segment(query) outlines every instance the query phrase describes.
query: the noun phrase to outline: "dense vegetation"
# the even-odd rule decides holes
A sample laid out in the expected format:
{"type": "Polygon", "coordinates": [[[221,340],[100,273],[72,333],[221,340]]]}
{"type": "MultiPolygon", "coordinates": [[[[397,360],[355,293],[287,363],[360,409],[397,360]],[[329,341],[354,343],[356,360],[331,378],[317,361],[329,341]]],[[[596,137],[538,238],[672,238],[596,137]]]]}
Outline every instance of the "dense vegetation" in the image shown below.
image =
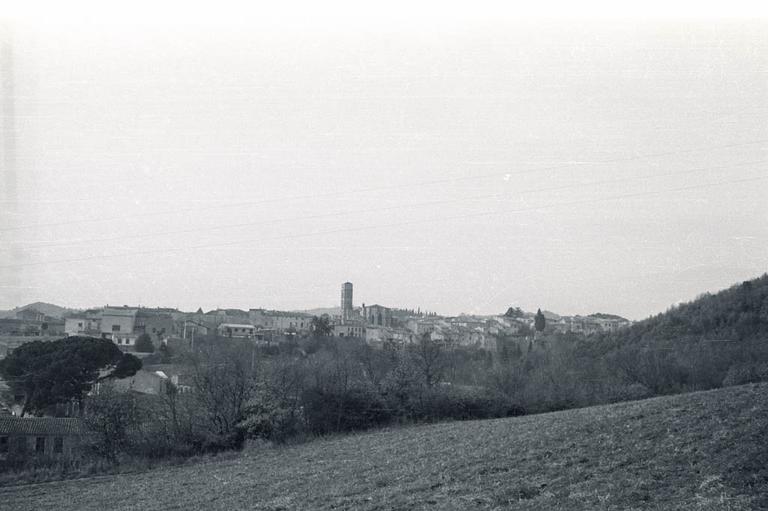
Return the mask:
{"type": "Polygon", "coordinates": [[[310,337],[271,347],[257,347],[247,341],[221,338],[197,338],[195,350],[177,354],[176,363],[185,367],[188,376],[180,387],[169,383],[161,396],[146,396],[114,391],[103,385],[99,394],[91,397],[86,404],[86,422],[94,433],[92,451],[115,462],[134,457],[156,459],[191,455],[240,447],[247,437],[280,442],[392,424],[451,419],[502,417],[524,412],[508,396],[479,384],[485,369],[493,365],[493,354],[480,350],[449,349],[424,337],[419,344],[403,349],[391,344],[376,349],[355,338],[310,337]],[[453,383],[475,381],[474,385],[453,383]]]}
{"type": "Polygon", "coordinates": [[[616,334],[611,335],[611,339],[620,343],[629,342],[639,343],[663,340],[728,340],[741,342],[758,341],[768,339],[768,273],[758,278],[744,282],[712,295],[707,293],[688,303],[681,304],[655,316],[639,322],[616,334]]]}
{"type": "Polygon", "coordinates": [[[689,303],[684,303],[613,334],[600,337],[591,351],[595,356],[601,356],[627,379],[643,385],[655,394],[709,388],[768,379],[768,274],[756,279],[739,284],[713,295],[706,294],[689,303]]]}
{"type": "Polygon", "coordinates": [[[529,411],[547,410],[689,391],[716,388],[721,386],[768,380],[768,274],[712,295],[707,294],[616,332],[588,337],[569,335],[555,335],[546,337],[523,355],[518,346],[501,352],[513,354],[510,364],[501,364],[500,374],[507,379],[507,388],[521,396],[520,400],[529,411]]]}

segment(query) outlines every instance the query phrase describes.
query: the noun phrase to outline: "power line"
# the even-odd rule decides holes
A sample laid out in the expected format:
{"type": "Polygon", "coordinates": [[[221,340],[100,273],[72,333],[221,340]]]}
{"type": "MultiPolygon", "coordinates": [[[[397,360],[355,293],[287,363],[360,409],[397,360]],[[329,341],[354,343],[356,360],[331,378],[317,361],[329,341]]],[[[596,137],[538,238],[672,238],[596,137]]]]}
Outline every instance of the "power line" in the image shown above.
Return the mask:
{"type": "MultiPolygon", "coordinates": [[[[497,193],[449,199],[444,199],[383,207],[341,211],[263,221],[228,224],[224,228],[252,227],[260,225],[327,218],[404,209],[423,207],[467,201],[507,197],[508,193],[497,193]]],[[[765,159],[729,165],[703,167],[677,172],[661,174],[649,174],[627,178],[609,179],[548,187],[523,190],[515,190],[515,194],[546,192],[564,190],[579,187],[586,187],[625,182],[633,180],[651,179],[686,175],[718,169],[739,167],[766,163],[765,159]]],[[[131,239],[138,239],[221,230],[221,225],[212,227],[201,227],[152,233],[145,233],[93,239],[66,240],[33,247],[27,247],[26,250],[33,249],[45,249],[66,246],[95,243],[101,243],[131,239]]]]}
{"type": "MultiPolygon", "coordinates": [[[[511,172],[499,172],[470,176],[461,176],[404,184],[397,184],[379,187],[365,188],[318,193],[266,198],[252,201],[245,201],[200,207],[175,209],[155,212],[133,213],[130,218],[141,218],[189,212],[195,212],[289,201],[323,198],[362,193],[427,186],[460,181],[491,178],[502,176],[513,176],[549,170],[556,170],[584,164],[580,163],[569,162],[564,164],[534,168],[511,172]]],[[[589,162],[590,165],[603,165],[678,154],[682,154],[700,151],[722,149],[767,143],[768,139],[751,141],[704,148],[691,148],[687,149],[644,154],[589,162]]],[[[106,217],[79,219],[56,222],[33,224],[2,228],[0,232],[4,232],[43,227],[51,227],[84,223],[90,223],[125,220],[124,216],[117,217],[106,217]]]]}
{"type": "Polygon", "coordinates": [[[44,261],[5,265],[0,266],[4,269],[88,261],[93,260],[186,251],[207,248],[217,248],[241,245],[255,242],[293,239],[343,233],[358,232],[367,230],[406,226],[436,222],[501,215],[512,213],[523,212],[608,201],[625,199],[706,188],[716,186],[759,181],[768,179],[768,174],[757,177],[723,181],[652,191],[631,193],[591,199],[587,199],[505,210],[469,214],[384,224],[368,225],[360,227],[329,230],[298,234],[277,236],[262,238],[256,238],[219,243],[194,245],[187,247],[177,247],[112,254],[103,254],[77,258],[44,261]]]}

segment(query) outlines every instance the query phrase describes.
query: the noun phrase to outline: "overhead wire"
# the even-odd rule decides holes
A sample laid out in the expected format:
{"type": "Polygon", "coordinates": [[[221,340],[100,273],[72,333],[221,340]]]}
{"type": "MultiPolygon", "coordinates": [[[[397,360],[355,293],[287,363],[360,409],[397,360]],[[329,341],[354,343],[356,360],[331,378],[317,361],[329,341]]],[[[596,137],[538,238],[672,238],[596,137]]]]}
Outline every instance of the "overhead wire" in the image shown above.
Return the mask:
{"type": "Polygon", "coordinates": [[[35,246],[26,246],[25,250],[45,249],[76,245],[105,243],[130,239],[140,239],[215,231],[220,231],[223,227],[229,229],[298,221],[315,220],[351,215],[355,215],[424,207],[461,202],[509,197],[510,193],[527,194],[565,190],[580,187],[587,187],[619,183],[630,181],[671,177],[694,174],[719,169],[741,167],[768,163],[764,160],[756,160],[736,164],[701,167],[677,172],[658,174],[648,174],[636,176],[590,181],[547,187],[519,190],[513,190],[509,192],[469,196],[463,197],[394,205],[385,207],[348,210],[249,222],[229,223],[224,226],[211,226],[146,233],[130,234],[111,237],[62,240],[49,242],[35,246]]]}
{"type": "Polygon", "coordinates": [[[560,207],[586,204],[656,195],[733,184],[759,181],[768,179],[768,175],[691,185],[667,189],[637,192],[588,199],[584,199],[511,209],[481,212],[451,216],[443,216],[435,218],[403,221],[394,223],[370,225],[348,228],[344,228],[259,238],[242,239],[224,242],[193,245],[184,247],[172,247],[107,254],[98,254],[83,257],[2,265],[0,267],[4,269],[61,264],[113,258],[128,257],[194,250],[210,248],[219,248],[266,241],[293,239],[334,234],[358,232],[368,230],[389,228],[473,218],[502,215],[521,212],[541,210],[560,207]]]}
{"type": "MultiPolygon", "coordinates": [[[[181,208],[151,212],[132,212],[131,218],[140,218],[223,209],[297,200],[305,200],[373,192],[426,186],[477,179],[484,179],[502,176],[516,176],[550,170],[556,170],[586,164],[580,163],[569,162],[562,164],[533,168],[516,171],[503,171],[484,174],[465,176],[457,176],[411,183],[401,183],[383,186],[345,190],[336,190],[327,192],[263,198],[257,200],[233,202],[225,204],[186,208],[181,208]]],[[[677,150],[643,154],[617,158],[592,161],[585,163],[592,165],[604,165],[699,151],[707,151],[767,143],[768,139],[750,141],[703,148],[690,148],[677,150]]],[[[114,221],[125,221],[125,216],[86,218],[7,227],[0,228],[0,232],[6,232],[37,228],[114,221]]]]}

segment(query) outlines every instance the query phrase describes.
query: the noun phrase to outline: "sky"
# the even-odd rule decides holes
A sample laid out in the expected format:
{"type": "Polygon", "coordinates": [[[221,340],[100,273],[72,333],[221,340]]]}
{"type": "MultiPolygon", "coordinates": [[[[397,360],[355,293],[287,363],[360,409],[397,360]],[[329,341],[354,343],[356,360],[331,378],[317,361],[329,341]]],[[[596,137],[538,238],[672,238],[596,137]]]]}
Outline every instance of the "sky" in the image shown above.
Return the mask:
{"type": "Polygon", "coordinates": [[[530,12],[450,6],[438,9],[400,3],[371,13],[347,4],[251,11],[160,8],[150,16],[140,11],[73,10],[0,16],[0,150],[0,310],[40,300],[70,307],[131,304],[192,310],[230,307],[293,310],[338,305],[342,282],[354,282],[354,302],[454,313],[495,314],[514,306],[566,314],[615,313],[634,320],[768,272],[768,21],[701,10],[697,16],[575,11],[553,17],[545,8],[530,12]]]}

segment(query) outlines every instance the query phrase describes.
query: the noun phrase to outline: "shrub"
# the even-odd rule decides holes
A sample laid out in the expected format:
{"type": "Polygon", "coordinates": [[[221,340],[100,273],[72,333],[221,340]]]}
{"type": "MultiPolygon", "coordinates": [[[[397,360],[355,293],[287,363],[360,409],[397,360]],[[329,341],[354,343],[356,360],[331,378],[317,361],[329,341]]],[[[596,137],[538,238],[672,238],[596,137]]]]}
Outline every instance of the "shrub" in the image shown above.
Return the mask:
{"type": "Polygon", "coordinates": [[[302,433],[304,429],[304,418],[302,409],[291,403],[283,402],[265,391],[261,391],[246,404],[246,418],[237,425],[247,438],[256,439],[263,439],[275,442],[281,443],[302,433]]]}
{"type": "Polygon", "coordinates": [[[317,435],[365,429],[376,426],[384,425],[394,420],[397,415],[397,407],[392,407],[383,396],[366,388],[355,387],[344,392],[314,388],[307,390],[302,397],[304,417],[309,432],[317,435]]]}
{"type": "Polygon", "coordinates": [[[91,397],[87,403],[87,412],[85,418],[85,425],[92,433],[88,447],[92,452],[112,462],[117,462],[119,453],[128,451],[132,429],[136,428],[142,421],[142,416],[136,396],[129,392],[120,392],[108,385],[103,385],[98,394],[91,397]]]}
{"type": "Polygon", "coordinates": [[[757,363],[750,363],[734,364],[729,368],[723,381],[723,386],[729,386],[768,381],[768,362],[759,362],[757,363]]]}
{"type": "Polygon", "coordinates": [[[143,353],[154,353],[155,349],[150,336],[146,333],[142,333],[137,339],[135,345],[135,351],[143,353]]]}

